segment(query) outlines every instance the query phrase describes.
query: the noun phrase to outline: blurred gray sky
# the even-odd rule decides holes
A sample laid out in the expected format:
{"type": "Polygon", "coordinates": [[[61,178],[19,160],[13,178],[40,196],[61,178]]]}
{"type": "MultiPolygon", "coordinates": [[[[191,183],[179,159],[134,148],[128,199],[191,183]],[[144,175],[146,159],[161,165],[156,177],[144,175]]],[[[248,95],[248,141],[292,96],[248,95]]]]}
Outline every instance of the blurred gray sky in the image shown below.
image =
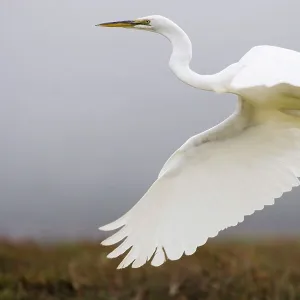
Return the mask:
{"type": "MultiPolygon", "coordinates": [[[[115,29],[98,28],[93,25],[101,22],[139,17],[152,14],[159,14],[167,16],[183,27],[193,41],[194,55],[192,66],[195,71],[207,74],[216,72],[236,61],[254,45],[269,44],[300,50],[299,27],[300,0],[265,0],[191,1],[75,0],[54,1],[38,0],[0,0],[0,83],[0,136],[1,140],[0,155],[0,234],[9,234],[16,237],[26,235],[38,237],[61,236],[77,237],[84,236],[99,237],[98,227],[118,217],[137,202],[154,180],[167,157],[189,137],[212,126],[226,118],[233,110],[236,99],[230,95],[218,95],[193,89],[177,80],[168,69],[169,43],[160,36],[143,32],[115,29]]],[[[245,222],[235,230],[229,229],[229,233],[243,232],[256,233],[300,232],[300,206],[299,189],[277,201],[276,205],[246,218],[245,222]]]]}

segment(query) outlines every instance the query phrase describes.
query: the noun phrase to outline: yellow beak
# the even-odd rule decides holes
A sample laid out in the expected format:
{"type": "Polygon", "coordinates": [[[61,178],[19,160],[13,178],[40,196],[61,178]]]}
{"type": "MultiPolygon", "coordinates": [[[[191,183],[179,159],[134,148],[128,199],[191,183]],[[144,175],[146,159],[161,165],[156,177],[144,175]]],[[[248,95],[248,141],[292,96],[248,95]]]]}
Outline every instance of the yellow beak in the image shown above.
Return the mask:
{"type": "Polygon", "coordinates": [[[127,20],[125,21],[121,21],[113,22],[103,23],[95,25],[95,26],[110,27],[124,27],[122,28],[134,27],[134,26],[139,24],[140,23],[134,20],[127,20]]]}

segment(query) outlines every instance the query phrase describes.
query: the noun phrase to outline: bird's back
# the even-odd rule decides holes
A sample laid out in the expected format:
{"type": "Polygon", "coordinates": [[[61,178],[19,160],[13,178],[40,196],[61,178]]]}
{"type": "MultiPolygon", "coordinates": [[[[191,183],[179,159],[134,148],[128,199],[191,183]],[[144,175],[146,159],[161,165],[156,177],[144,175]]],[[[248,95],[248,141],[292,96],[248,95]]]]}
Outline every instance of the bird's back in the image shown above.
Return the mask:
{"type": "MultiPolygon", "coordinates": [[[[246,98],[251,99],[260,103],[267,102],[272,105],[277,105],[277,101],[289,104],[288,101],[282,98],[291,97],[300,98],[300,53],[292,50],[273,46],[256,46],[243,56],[238,63],[241,67],[239,72],[233,78],[230,85],[231,89],[246,98]]],[[[283,103],[278,103],[280,107],[283,103]]]]}

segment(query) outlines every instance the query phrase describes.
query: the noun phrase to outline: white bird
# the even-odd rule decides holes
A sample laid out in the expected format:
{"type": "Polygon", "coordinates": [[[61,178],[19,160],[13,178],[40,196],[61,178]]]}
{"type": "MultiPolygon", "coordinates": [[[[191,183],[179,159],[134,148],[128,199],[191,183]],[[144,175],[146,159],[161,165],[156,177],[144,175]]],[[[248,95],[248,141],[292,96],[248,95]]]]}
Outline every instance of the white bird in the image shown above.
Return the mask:
{"type": "Polygon", "coordinates": [[[164,36],[172,43],[172,52],[169,63],[170,68],[181,81],[195,88],[220,93],[231,93],[238,96],[238,104],[234,113],[220,124],[189,139],[167,160],[156,180],[138,203],[119,219],[98,229],[106,231],[120,229],[101,243],[105,245],[111,245],[121,242],[107,257],[115,258],[130,250],[117,268],[124,268],[132,264],[133,269],[140,267],[149,261],[154,266],[162,265],[166,260],[178,260],[183,254],[192,255],[198,247],[205,244],[208,238],[214,237],[222,230],[235,225],[244,220],[244,216],[253,214],[257,210],[263,209],[265,205],[273,205],[275,199],[299,184],[300,168],[300,53],[287,49],[271,46],[257,46],[253,48],[236,63],[213,75],[200,75],[191,70],[189,66],[192,56],[192,47],[189,37],[180,27],[167,18],[155,15],[134,20],[99,24],[106,27],[122,27],[155,32],[164,36]]]}

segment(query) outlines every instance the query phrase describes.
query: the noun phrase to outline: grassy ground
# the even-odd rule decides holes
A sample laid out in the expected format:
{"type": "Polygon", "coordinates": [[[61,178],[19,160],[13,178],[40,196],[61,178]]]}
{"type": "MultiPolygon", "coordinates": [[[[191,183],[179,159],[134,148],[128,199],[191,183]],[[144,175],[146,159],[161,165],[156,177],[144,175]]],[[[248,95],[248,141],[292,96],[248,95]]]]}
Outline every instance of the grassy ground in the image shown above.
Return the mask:
{"type": "Polygon", "coordinates": [[[60,244],[44,246],[29,242],[23,242],[15,243],[3,240],[0,244],[0,300],[54,300],[58,299],[73,300],[78,299],[85,300],[108,299],[131,299],[135,300],[150,299],[156,300],[165,299],[183,300],[190,299],[196,300],[205,299],[214,300],[218,299],[227,300],[253,300],[268,299],[273,300],[300,299],[300,242],[286,241],[276,241],[265,243],[244,242],[216,243],[210,242],[203,247],[199,248],[195,255],[183,258],[175,262],[170,262],[159,268],[147,267],[136,269],[115,270],[119,260],[108,260],[105,256],[108,250],[95,243],[60,244]]]}

